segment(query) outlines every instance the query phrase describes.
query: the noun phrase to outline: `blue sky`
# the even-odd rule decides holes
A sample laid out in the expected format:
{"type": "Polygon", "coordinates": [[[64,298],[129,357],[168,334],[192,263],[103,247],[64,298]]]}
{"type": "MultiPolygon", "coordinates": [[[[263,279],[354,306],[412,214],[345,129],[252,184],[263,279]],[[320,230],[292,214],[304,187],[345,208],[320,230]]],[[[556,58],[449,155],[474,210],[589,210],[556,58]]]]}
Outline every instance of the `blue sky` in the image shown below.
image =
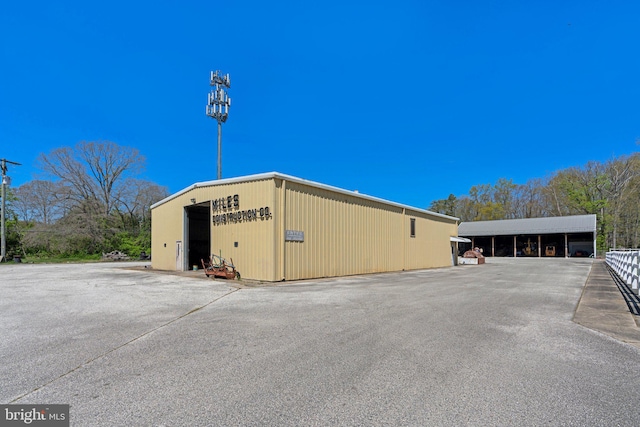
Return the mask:
{"type": "Polygon", "coordinates": [[[307,2],[295,1],[73,2],[27,1],[4,3],[0,18],[0,157],[24,164],[9,170],[15,187],[35,178],[37,154],[82,141],[107,140],[136,148],[147,158],[144,177],[175,191],[216,177],[216,122],[204,115],[211,69],[230,73],[232,105],[227,123],[223,124],[223,178],[275,171],[419,207],[427,207],[432,200],[465,194],[472,185],[494,182],[503,176],[519,183],[592,160],[602,161],[639,150],[640,126],[640,3],[632,1],[339,1],[307,2]]]}

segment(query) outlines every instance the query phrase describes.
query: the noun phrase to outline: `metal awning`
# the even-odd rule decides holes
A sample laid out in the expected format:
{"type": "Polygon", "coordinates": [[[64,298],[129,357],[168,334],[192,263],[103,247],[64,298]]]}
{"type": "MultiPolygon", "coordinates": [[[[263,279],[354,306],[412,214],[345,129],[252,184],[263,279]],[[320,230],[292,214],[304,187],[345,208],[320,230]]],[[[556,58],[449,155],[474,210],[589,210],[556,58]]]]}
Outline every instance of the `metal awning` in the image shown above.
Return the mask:
{"type": "Polygon", "coordinates": [[[451,236],[450,239],[451,242],[466,243],[470,243],[471,241],[470,239],[461,237],[453,236],[451,236]]]}
{"type": "Polygon", "coordinates": [[[596,214],[584,215],[558,217],[530,218],[487,221],[480,221],[462,222],[459,226],[458,231],[458,235],[470,237],[493,236],[531,235],[544,234],[585,233],[595,233],[597,229],[596,222],[596,214]]]}

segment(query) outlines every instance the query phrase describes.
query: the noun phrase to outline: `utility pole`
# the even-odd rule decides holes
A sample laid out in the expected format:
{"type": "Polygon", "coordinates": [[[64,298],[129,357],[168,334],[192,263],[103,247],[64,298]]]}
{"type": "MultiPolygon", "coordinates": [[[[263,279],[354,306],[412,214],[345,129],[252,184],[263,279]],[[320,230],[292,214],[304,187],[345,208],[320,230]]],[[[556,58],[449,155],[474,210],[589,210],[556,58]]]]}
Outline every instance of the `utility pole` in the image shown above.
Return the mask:
{"type": "Polygon", "coordinates": [[[10,183],[10,178],[7,174],[7,163],[15,165],[20,165],[20,163],[10,161],[3,158],[4,159],[0,159],[0,166],[2,174],[2,183],[1,196],[2,200],[1,204],[0,237],[1,243],[0,258],[0,262],[6,262],[6,226],[5,222],[6,212],[6,188],[10,183]]]}
{"type": "Polygon", "coordinates": [[[210,86],[214,87],[210,92],[208,96],[208,103],[206,107],[206,114],[210,117],[216,119],[218,124],[217,166],[217,179],[220,180],[222,176],[221,171],[221,141],[222,123],[227,121],[229,108],[231,104],[231,99],[227,94],[224,88],[230,89],[230,82],[229,73],[223,76],[220,71],[212,71],[210,78],[210,86]]]}

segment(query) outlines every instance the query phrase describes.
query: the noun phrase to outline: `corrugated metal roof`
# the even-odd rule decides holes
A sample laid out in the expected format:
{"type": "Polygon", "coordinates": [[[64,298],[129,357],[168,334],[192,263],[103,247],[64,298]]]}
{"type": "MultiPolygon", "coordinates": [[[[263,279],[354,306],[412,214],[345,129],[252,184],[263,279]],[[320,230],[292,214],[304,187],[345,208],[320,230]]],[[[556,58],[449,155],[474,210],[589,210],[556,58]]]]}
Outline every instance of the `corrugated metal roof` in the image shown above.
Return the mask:
{"type": "Polygon", "coordinates": [[[577,216],[551,217],[487,221],[464,222],[459,225],[458,235],[466,237],[479,236],[496,236],[507,235],[540,234],[571,233],[596,232],[596,215],[579,215],[577,216]]]}
{"type": "Polygon", "coordinates": [[[217,180],[196,183],[167,197],[157,202],[149,207],[152,209],[196,188],[211,186],[222,185],[234,183],[254,181],[266,179],[281,179],[335,192],[352,196],[358,197],[362,199],[369,200],[428,214],[432,216],[458,221],[459,218],[454,217],[390,201],[372,196],[327,185],[276,172],[265,173],[217,180]]]}

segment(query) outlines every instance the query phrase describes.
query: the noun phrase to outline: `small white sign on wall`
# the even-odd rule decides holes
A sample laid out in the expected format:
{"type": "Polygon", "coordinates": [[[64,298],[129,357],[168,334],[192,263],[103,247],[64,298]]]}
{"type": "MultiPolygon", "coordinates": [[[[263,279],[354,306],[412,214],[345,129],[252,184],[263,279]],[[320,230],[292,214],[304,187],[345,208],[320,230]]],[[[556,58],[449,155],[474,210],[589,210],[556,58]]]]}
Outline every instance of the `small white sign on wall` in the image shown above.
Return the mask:
{"type": "Polygon", "coordinates": [[[285,230],[285,241],[292,241],[303,242],[304,240],[304,231],[292,230],[285,230]]]}

